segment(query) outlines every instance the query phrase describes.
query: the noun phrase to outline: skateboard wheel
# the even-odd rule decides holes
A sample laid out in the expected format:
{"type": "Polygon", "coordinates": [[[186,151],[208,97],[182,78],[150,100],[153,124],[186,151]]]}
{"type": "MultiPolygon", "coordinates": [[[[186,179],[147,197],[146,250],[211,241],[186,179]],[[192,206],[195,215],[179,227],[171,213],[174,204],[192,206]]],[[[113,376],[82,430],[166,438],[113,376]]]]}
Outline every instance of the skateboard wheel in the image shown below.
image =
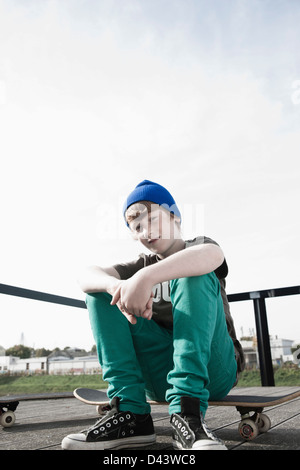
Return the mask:
{"type": "Polygon", "coordinates": [[[258,423],[259,432],[261,433],[265,433],[269,430],[271,426],[271,422],[269,417],[265,414],[260,414],[259,418],[258,423]]]}
{"type": "Polygon", "coordinates": [[[259,433],[259,430],[257,425],[252,419],[248,418],[243,420],[242,420],[239,425],[239,432],[242,438],[248,440],[252,440],[256,438],[259,433]]]}
{"type": "Polygon", "coordinates": [[[0,415],[0,422],[1,426],[6,427],[12,427],[15,422],[15,416],[14,412],[10,411],[6,411],[0,415]]]}

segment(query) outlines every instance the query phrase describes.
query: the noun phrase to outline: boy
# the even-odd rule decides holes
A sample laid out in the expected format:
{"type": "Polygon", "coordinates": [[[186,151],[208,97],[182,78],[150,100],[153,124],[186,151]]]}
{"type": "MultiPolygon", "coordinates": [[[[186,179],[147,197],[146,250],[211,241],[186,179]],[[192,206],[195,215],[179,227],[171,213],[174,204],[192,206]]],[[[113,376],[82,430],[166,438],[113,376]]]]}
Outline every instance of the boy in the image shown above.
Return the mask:
{"type": "Polygon", "coordinates": [[[106,268],[90,267],[79,282],[87,296],[86,301],[104,379],[109,383],[108,392],[111,408],[105,416],[89,429],[81,433],[67,436],[61,445],[65,449],[116,449],[143,446],[155,443],[155,436],[148,399],[168,402],[173,432],[173,444],[175,448],[197,450],[222,450],[227,448],[206,427],[203,419],[210,399],[217,400],[225,397],[237,381],[237,373],[243,369],[243,353],[236,338],[225,292],[225,280],[228,270],[221,248],[212,240],[202,236],[188,242],[183,240],[180,232],[181,214],[171,194],[161,185],[145,180],[130,193],[124,205],[124,219],[133,234],[152,254],[148,255],[143,254],[135,261],[106,268]]]}

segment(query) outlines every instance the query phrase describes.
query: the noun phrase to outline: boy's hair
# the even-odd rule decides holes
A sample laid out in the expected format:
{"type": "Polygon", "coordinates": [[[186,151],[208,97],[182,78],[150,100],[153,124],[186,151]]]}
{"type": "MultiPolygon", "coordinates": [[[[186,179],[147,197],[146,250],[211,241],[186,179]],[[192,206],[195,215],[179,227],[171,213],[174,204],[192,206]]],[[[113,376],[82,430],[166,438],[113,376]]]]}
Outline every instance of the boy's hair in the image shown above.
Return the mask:
{"type": "MultiPolygon", "coordinates": [[[[177,222],[176,217],[173,212],[169,212],[166,208],[150,201],[140,201],[136,203],[135,203],[128,207],[128,208],[125,213],[125,219],[128,225],[133,221],[141,216],[147,215],[150,214],[153,209],[158,207],[164,210],[168,213],[169,213],[171,219],[175,219],[175,222],[177,222]]],[[[180,218],[179,220],[178,220],[180,223],[180,218]]]]}
{"type": "Polygon", "coordinates": [[[153,206],[153,203],[149,201],[140,201],[138,202],[133,204],[129,207],[127,209],[125,213],[125,218],[128,225],[134,220],[139,217],[145,215],[149,213],[151,213],[151,206],[153,206]]]}

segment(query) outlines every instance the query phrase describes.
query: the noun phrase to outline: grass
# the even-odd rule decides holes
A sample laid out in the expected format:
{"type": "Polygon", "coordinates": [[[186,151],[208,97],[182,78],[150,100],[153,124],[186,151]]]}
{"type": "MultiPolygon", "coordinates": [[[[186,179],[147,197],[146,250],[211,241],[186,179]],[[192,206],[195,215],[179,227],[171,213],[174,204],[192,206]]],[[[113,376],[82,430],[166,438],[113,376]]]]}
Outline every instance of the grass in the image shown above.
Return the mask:
{"type": "MultiPolygon", "coordinates": [[[[300,369],[292,368],[276,368],[275,366],[274,371],[275,386],[300,386],[300,369]]],[[[261,385],[260,372],[259,370],[246,370],[241,374],[237,387],[257,387],[261,385]]]]}
{"type": "Polygon", "coordinates": [[[59,392],[72,392],[76,387],[101,388],[107,388],[107,383],[102,380],[101,376],[97,375],[41,375],[19,376],[4,376],[4,375],[0,377],[0,395],[13,394],[20,394],[18,393],[27,394],[36,393],[59,392]]]}
{"type": "MultiPolygon", "coordinates": [[[[13,394],[23,394],[53,392],[71,392],[78,387],[85,387],[98,389],[103,388],[107,388],[107,383],[102,380],[101,376],[97,375],[42,375],[20,376],[10,376],[2,375],[0,378],[0,395],[13,394]]],[[[300,369],[279,368],[275,368],[274,373],[276,386],[300,386],[300,369]]],[[[259,371],[252,370],[242,372],[238,385],[240,387],[257,387],[261,385],[260,376],[259,371]]]]}

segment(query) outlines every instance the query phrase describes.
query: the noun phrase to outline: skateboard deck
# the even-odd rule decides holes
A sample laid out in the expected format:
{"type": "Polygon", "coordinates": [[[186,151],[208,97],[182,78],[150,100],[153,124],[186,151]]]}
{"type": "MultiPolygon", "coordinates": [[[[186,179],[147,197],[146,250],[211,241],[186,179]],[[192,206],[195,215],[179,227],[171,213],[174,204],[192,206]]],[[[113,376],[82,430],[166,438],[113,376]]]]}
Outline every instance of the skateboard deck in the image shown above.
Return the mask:
{"type": "Polygon", "coordinates": [[[4,427],[12,427],[16,420],[15,411],[21,401],[52,399],[65,398],[70,398],[74,396],[71,392],[59,392],[55,393],[47,393],[16,395],[0,396],[0,425],[4,427]]]}
{"type": "MultiPolygon", "coordinates": [[[[271,422],[268,416],[262,412],[264,408],[278,405],[300,397],[300,388],[292,393],[266,396],[254,395],[236,395],[231,393],[223,399],[219,401],[209,401],[209,406],[235,406],[241,417],[241,420],[238,427],[239,432],[242,438],[246,440],[253,440],[258,434],[267,432],[271,426],[271,422]],[[251,411],[255,414],[250,415],[251,411]]],[[[73,391],[75,397],[84,403],[97,406],[97,412],[102,416],[109,408],[109,400],[105,391],[86,388],[78,388],[73,391]]],[[[152,405],[167,405],[167,402],[149,401],[147,402],[152,405]]]]}

